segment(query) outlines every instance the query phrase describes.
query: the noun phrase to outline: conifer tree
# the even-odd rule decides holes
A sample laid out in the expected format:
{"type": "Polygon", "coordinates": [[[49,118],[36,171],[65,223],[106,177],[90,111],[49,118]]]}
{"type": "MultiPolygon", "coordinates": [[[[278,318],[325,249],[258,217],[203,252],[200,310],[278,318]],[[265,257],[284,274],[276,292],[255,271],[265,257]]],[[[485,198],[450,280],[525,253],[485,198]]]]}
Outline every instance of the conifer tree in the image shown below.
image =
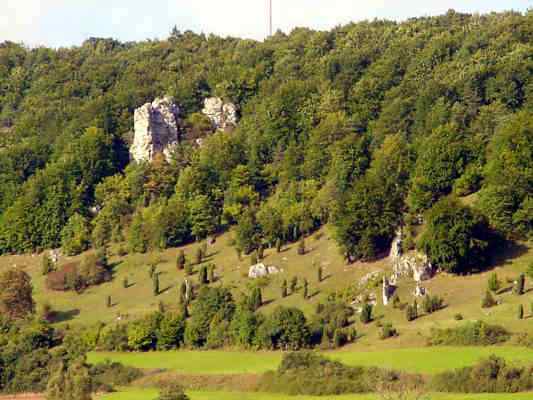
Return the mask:
{"type": "Polygon", "coordinates": [[[179,270],[183,270],[185,267],[186,262],[186,258],[185,254],[183,250],[180,250],[179,254],[178,254],[176,263],[178,271],[179,270]]]}
{"type": "Polygon", "coordinates": [[[288,280],[284,279],[281,286],[281,296],[282,298],[286,298],[288,294],[287,281],[288,280]]]}
{"type": "Polygon", "coordinates": [[[153,292],[154,296],[158,296],[160,293],[159,279],[159,275],[158,274],[154,274],[152,280],[153,278],[153,292]]]}
{"type": "Polygon", "coordinates": [[[290,286],[290,290],[291,294],[295,293],[297,287],[298,281],[298,279],[295,275],[291,280],[290,286]]]}
{"type": "Polygon", "coordinates": [[[525,274],[522,273],[518,278],[515,287],[515,293],[520,296],[524,294],[525,288],[525,274]]]}

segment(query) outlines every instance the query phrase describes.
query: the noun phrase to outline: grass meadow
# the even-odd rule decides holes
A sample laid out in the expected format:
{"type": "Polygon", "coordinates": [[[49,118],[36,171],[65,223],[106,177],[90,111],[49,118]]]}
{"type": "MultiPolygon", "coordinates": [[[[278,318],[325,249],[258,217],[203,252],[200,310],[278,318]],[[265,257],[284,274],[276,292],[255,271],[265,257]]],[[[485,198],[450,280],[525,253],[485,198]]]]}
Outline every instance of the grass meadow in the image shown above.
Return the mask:
{"type": "MultiPolygon", "coordinates": [[[[493,347],[429,347],[405,349],[395,349],[371,351],[341,351],[324,353],[330,358],[352,366],[374,366],[399,370],[409,372],[432,374],[452,369],[473,365],[479,360],[493,354],[517,363],[531,362],[533,358],[533,349],[505,346],[493,347]]],[[[220,375],[229,374],[257,374],[276,369],[280,362],[282,354],[271,352],[234,352],[212,351],[180,351],[178,352],[121,353],[90,353],[88,360],[92,363],[102,362],[107,359],[142,369],[165,369],[176,373],[205,375],[212,374],[220,375]]]]}
{"type": "MultiPolygon", "coordinates": [[[[381,400],[380,396],[372,395],[354,395],[332,396],[315,397],[309,396],[293,396],[263,393],[218,392],[192,392],[188,394],[191,400],[381,400]]],[[[419,400],[533,400],[533,393],[503,394],[438,394],[429,394],[425,397],[423,397],[419,400]]],[[[156,390],[148,389],[138,389],[104,395],[98,398],[98,400],[155,400],[158,394],[156,390]]]]}

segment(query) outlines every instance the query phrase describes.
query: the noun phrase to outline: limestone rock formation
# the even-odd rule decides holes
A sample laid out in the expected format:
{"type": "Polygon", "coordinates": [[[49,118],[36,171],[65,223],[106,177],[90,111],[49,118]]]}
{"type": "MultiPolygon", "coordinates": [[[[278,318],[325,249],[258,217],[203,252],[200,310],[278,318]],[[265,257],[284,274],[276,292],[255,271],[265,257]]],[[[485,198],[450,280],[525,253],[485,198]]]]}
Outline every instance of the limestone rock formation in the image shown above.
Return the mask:
{"type": "Polygon", "coordinates": [[[222,99],[217,97],[213,97],[209,98],[206,98],[204,102],[204,107],[202,113],[208,117],[212,124],[214,129],[219,130],[224,130],[229,127],[237,125],[238,120],[236,104],[230,103],[224,103],[222,99]]]}
{"type": "Polygon", "coordinates": [[[259,263],[250,267],[249,270],[248,277],[251,278],[257,278],[273,274],[278,274],[280,271],[277,267],[273,266],[267,266],[263,263],[259,263]]]}
{"type": "Polygon", "coordinates": [[[393,267],[393,276],[395,281],[402,276],[410,276],[417,282],[418,282],[430,279],[434,276],[435,270],[428,258],[427,255],[417,252],[410,254],[403,254],[402,247],[402,243],[403,237],[401,229],[400,229],[394,238],[389,256],[393,267]]]}
{"type": "Polygon", "coordinates": [[[180,110],[178,106],[171,97],[164,97],[162,98],[157,98],[151,103],[147,103],[141,107],[135,110],[134,119],[134,129],[135,133],[133,143],[130,149],[131,156],[137,162],[152,161],[156,154],[161,153],[169,160],[173,150],[178,143],[180,132],[180,110]]]}

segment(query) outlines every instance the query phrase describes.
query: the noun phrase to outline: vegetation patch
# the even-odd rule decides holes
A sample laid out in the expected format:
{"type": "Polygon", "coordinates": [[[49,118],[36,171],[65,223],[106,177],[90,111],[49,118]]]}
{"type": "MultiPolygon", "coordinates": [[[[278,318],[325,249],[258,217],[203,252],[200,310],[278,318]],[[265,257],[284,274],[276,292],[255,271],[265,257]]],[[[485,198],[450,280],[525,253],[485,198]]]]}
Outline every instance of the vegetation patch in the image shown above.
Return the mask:
{"type": "Polygon", "coordinates": [[[474,366],[438,374],[431,379],[431,388],[436,391],[445,392],[480,393],[485,393],[526,392],[533,389],[533,364],[525,367],[517,367],[509,365],[503,359],[493,356],[485,360],[481,361],[474,366]]]}
{"type": "Polygon", "coordinates": [[[440,329],[432,329],[431,335],[428,339],[428,344],[434,346],[452,346],[456,345],[463,346],[480,346],[493,345],[506,342],[510,339],[510,333],[504,328],[497,325],[491,325],[481,321],[471,323],[467,323],[462,326],[456,328],[440,329]]]}
{"type": "Polygon", "coordinates": [[[400,381],[401,375],[395,372],[381,370],[377,368],[359,367],[349,367],[337,361],[332,361],[327,358],[312,352],[296,352],[284,355],[281,364],[276,372],[270,372],[265,374],[260,384],[260,389],[267,392],[282,393],[293,395],[315,395],[319,396],[352,393],[364,393],[376,391],[379,386],[393,386],[400,381]]]}

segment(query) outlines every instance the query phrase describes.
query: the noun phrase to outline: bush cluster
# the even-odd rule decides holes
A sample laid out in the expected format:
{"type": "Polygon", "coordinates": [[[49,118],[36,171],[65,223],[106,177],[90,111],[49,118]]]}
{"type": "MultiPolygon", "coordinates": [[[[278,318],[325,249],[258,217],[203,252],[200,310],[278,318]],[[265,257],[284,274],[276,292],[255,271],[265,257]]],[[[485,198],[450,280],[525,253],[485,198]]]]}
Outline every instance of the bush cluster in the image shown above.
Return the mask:
{"type": "Polygon", "coordinates": [[[489,359],[481,361],[475,366],[437,374],[431,381],[430,385],[432,389],[439,392],[484,393],[505,393],[526,392],[533,389],[533,366],[521,367],[508,366],[504,359],[492,356],[489,359]]]}
{"type": "Polygon", "coordinates": [[[446,346],[451,345],[466,346],[470,345],[477,346],[481,346],[492,345],[505,342],[510,339],[510,333],[503,327],[496,325],[491,325],[481,321],[467,323],[457,328],[437,329],[432,329],[428,339],[428,344],[433,346],[442,345],[446,346]]]}

